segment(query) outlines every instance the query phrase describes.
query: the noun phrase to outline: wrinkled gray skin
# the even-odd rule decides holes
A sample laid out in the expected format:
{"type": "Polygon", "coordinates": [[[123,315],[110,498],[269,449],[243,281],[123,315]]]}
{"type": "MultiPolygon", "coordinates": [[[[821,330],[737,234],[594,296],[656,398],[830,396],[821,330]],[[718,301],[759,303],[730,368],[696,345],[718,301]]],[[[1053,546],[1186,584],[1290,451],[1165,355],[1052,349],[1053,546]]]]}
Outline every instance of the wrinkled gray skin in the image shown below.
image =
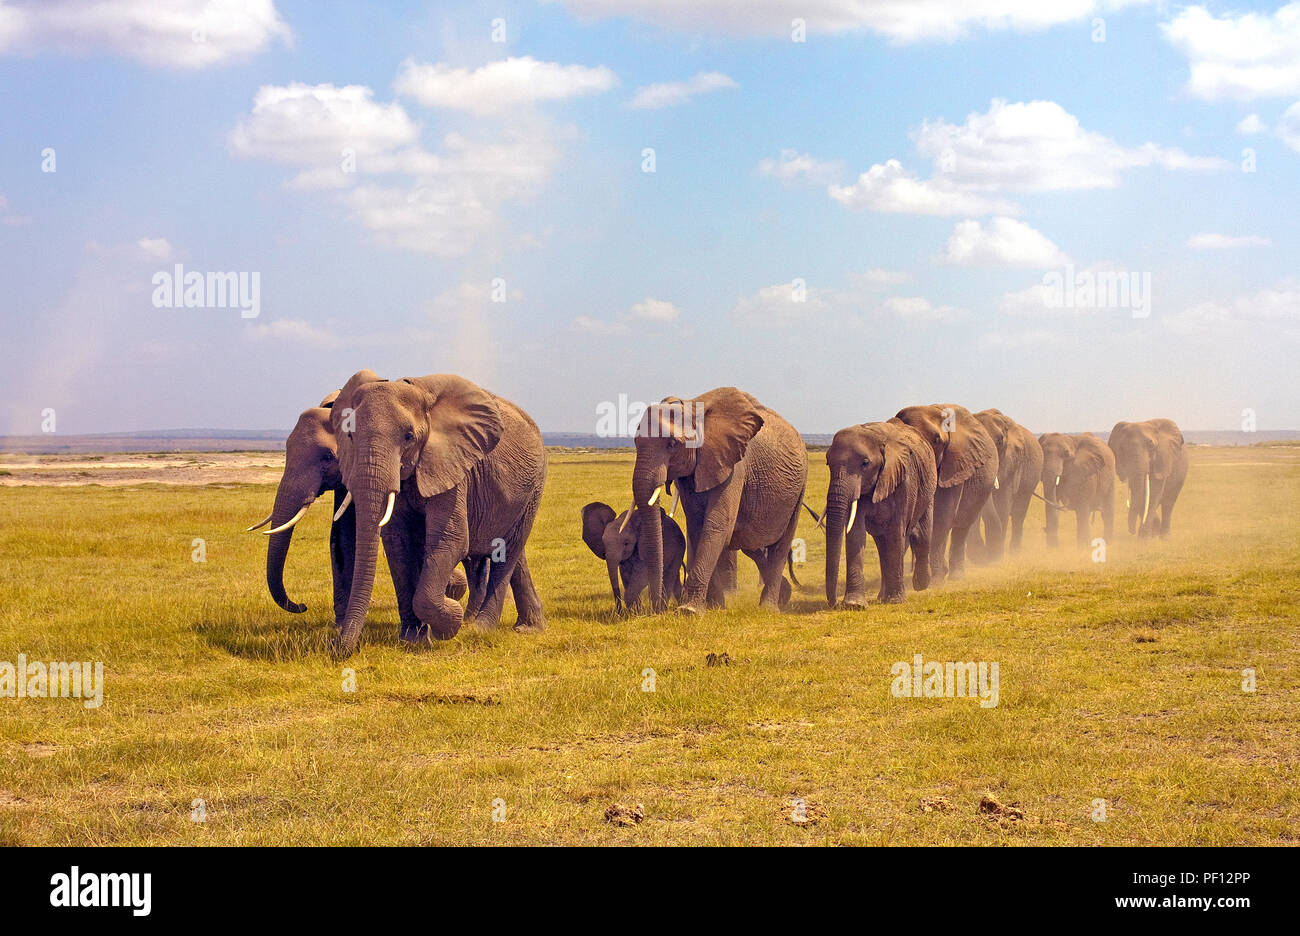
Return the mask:
{"type": "Polygon", "coordinates": [[[965,408],[954,404],[935,404],[927,406],[911,406],[900,411],[895,417],[913,428],[932,446],[938,472],[938,484],[935,495],[930,556],[933,583],[941,584],[947,576],[957,580],[964,575],[966,540],[970,529],[979,519],[984,505],[993,490],[999,467],[996,447],[981,422],[965,408]]]}
{"type": "Polygon", "coordinates": [[[370,602],[381,535],[388,554],[402,559],[390,562],[404,641],[415,644],[454,637],[465,619],[493,628],[499,621],[507,587],[513,585],[518,613],[517,630],[532,631],[544,629],[544,613],[528,570],[524,549],[540,502],[546,474],[546,459],[540,433],[532,420],[517,406],[454,374],[388,381],[377,379],[373,372],[361,371],[347,382],[330,413],[338,441],[342,477],[355,501],[357,538],[352,587],[337,646],[345,656],[355,650],[370,602]],[[445,594],[458,563],[463,563],[469,579],[469,600],[466,610],[445,594]],[[395,495],[391,522],[380,528],[390,493],[395,495]]]}
{"type": "MultiPolygon", "coordinates": [[[[1099,512],[1103,523],[1103,535],[1108,543],[1113,537],[1115,472],[1113,455],[1104,442],[1090,432],[1069,436],[1053,433],[1039,437],[1045,452],[1052,451],[1052,466],[1060,462],[1059,479],[1054,488],[1054,499],[1062,509],[1076,511],[1076,541],[1079,546],[1089,546],[1091,514],[1099,512]]],[[[1049,506],[1049,514],[1058,513],[1049,506]]]]}
{"type": "Polygon", "coordinates": [[[662,587],[666,595],[680,602],[682,593],[682,569],[686,546],[685,538],[677,524],[662,507],[656,506],[647,514],[636,508],[616,516],[610,506],[601,502],[591,502],[582,509],[582,538],[594,554],[606,562],[616,612],[621,613],[625,602],[630,611],[639,611],[641,593],[648,588],[650,563],[641,550],[643,516],[657,516],[660,525],[663,556],[662,587]]]}
{"type": "MultiPolygon", "coordinates": [[[[301,508],[308,507],[327,491],[333,491],[332,514],[336,512],[346,495],[337,458],[337,445],[330,420],[330,410],[340,391],[333,391],[318,406],[303,411],[286,442],[285,466],[267,526],[272,531],[288,522],[301,508]]],[[[350,504],[340,519],[332,521],[329,541],[335,622],[341,623],[349,598],[355,551],[355,510],[350,504]]],[[[295,526],[270,535],[267,546],[266,579],[271,596],[281,608],[292,613],[303,613],[308,607],[288,598],[283,581],[284,566],[295,526]]],[[[448,586],[448,595],[458,601],[467,591],[465,574],[459,571],[448,586]]]]}
{"type": "Polygon", "coordinates": [[[984,525],[985,539],[984,560],[996,561],[1002,558],[1008,531],[1010,535],[1010,551],[1014,554],[1021,549],[1024,520],[1042,472],[1043,454],[1040,444],[1030,431],[997,409],[987,409],[975,414],[993,441],[998,455],[998,479],[995,489],[986,502],[981,514],[984,525]]]}
{"type": "MultiPolygon", "coordinates": [[[[715,574],[724,551],[741,549],[757,564],[763,583],[759,606],[773,611],[785,607],[792,589],[783,574],[796,528],[806,483],[807,457],[803,440],[788,422],[745,392],[725,386],[688,401],[672,398],[648,407],[637,433],[633,486],[634,504],[645,509],[660,488],[671,482],[679,494],[687,528],[688,556],[687,576],[679,612],[693,614],[725,606],[726,574],[715,574]]],[[[662,537],[658,525],[646,524],[642,552],[650,561],[650,591],[653,610],[664,611],[662,537]]]]}
{"type": "Polygon", "coordinates": [[[1045,502],[1046,520],[1045,529],[1047,546],[1054,548],[1059,545],[1058,533],[1061,509],[1052,505],[1058,504],[1057,488],[1066,462],[1073,458],[1076,442],[1076,437],[1060,433],[1045,433],[1038,438],[1043,455],[1043,464],[1041,470],[1041,480],[1045,502]]]}
{"type": "Polygon", "coordinates": [[[880,565],[881,582],[877,601],[896,604],[905,600],[904,555],[910,543],[913,553],[913,588],[924,591],[931,578],[930,551],[933,505],[937,479],[933,450],[915,430],[898,420],[847,427],[836,433],[826,455],[830,476],[825,514],[827,540],[825,586],[828,605],[836,608],[841,547],[847,542],[845,607],[865,607],[867,600],[862,555],[868,533],[874,539],[880,565]],[[849,514],[853,513],[853,528],[846,530],[849,514]]]}
{"type": "Polygon", "coordinates": [[[1114,454],[1116,472],[1129,488],[1128,528],[1130,532],[1145,536],[1169,534],[1172,510],[1185,481],[1188,469],[1188,460],[1181,431],[1171,419],[1158,418],[1137,423],[1119,422],[1113,427],[1107,443],[1114,454]]]}
{"type": "MultiPolygon", "coordinates": [[[[286,441],[285,467],[277,490],[268,528],[274,530],[284,525],[302,508],[309,506],[325,492],[332,491],[334,495],[331,511],[336,511],[346,494],[337,462],[337,447],[330,423],[330,408],[338,394],[337,390],[324,399],[320,406],[304,410],[286,441]]],[[[355,516],[350,506],[341,519],[331,523],[330,552],[336,624],[341,618],[349,594],[355,538],[355,516]]],[[[306,605],[289,600],[284,584],[284,569],[295,526],[270,535],[267,544],[266,579],[271,598],[284,610],[297,614],[307,610],[306,605]]]]}

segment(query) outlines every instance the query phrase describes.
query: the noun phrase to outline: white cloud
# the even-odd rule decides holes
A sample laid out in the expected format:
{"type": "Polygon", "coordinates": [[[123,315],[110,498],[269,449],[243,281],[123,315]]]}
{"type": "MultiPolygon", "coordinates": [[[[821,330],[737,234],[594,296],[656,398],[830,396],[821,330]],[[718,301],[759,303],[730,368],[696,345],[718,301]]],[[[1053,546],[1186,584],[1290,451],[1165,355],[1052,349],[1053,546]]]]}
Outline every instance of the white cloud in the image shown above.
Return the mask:
{"type": "Polygon", "coordinates": [[[896,159],[874,165],[850,186],[831,185],[828,189],[830,197],[848,207],[879,212],[927,215],[978,215],[994,213],[1010,214],[1016,212],[1015,206],[956,188],[941,179],[921,180],[909,174],[896,159]]]}
{"type": "Polygon", "coordinates": [[[796,283],[789,282],[763,287],[751,296],[740,298],[732,312],[734,320],[750,325],[772,327],[783,327],[803,322],[810,318],[825,314],[829,308],[828,302],[821,291],[802,286],[796,289],[796,283]]]}
{"type": "Polygon", "coordinates": [[[1284,112],[1276,130],[1278,136],[1294,151],[1300,152],[1300,102],[1295,102],[1284,112]]]}
{"type": "Polygon", "coordinates": [[[851,325],[864,327],[868,320],[888,317],[919,322],[930,322],[966,318],[969,314],[966,309],[949,305],[936,305],[926,298],[917,296],[893,296],[880,300],[869,287],[864,289],[861,277],[853,277],[854,285],[844,290],[803,288],[797,291],[793,282],[762,287],[757,292],[738,301],[732,313],[733,319],[745,325],[776,328],[807,325],[814,318],[842,318],[851,325]]]}
{"type": "Polygon", "coordinates": [[[1244,118],[1236,125],[1235,129],[1238,134],[1245,135],[1253,135],[1261,133],[1267,129],[1263,122],[1257,114],[1251,113],[1244,118]]]}
{"type": "Polygon", "coordinates": [[[885,299],[876,310],[878,315],[921,321],[941,321],[965,318],[969,313],[964,308],[948,305],[936,305],[924,297],[896,297],[885,299]]]}
{"type": "Polygon", "coordinates": [[[1154,166],[1174,170],[1219,170],[1233,168],[1225,159],[1190,156],[1178,148],[1166,148],[1150,142],[1128,148],[1101,134],[1084,130],[1076,117],[1054,102],[1040,100],[1010,104],[994,98],[987,112],[969,114],[964,124],[955,125],[942,120],[925,121],[916,135],[917,152],[934,160],[941,177],[952,187],[975,191],[1015,191],[1034,192],[1116,187],[1124,170],[1154,166]]]}
{"type": "Polygon", "coordinates": [[[986,227],[974,219],[957,223],[947,245],[944,257],[948,263],[964,266],[982,265],[1048,268],[1066,263],[1069,259],[1062,251],[1042,234],[1025,223],[1007,217],[993,217],[986,227]]]}
{"type": "Polygon", "coordinates": [[[657,83],[638,88],[628,106],[635,108],[654,109],[671,106],[685,102],[694,96],[721,90],[738,88],[737,83],[727,75],[719,72],[700,72],[687,81],[663,83],[657,83]]]}
{"type": "Polygon", "coordinates": [[[1187,242],[1188,247],[1201,250],[1212,249],[1227,249],[1244,247],[1269,246],[1273,242],[1268,238],[1254,235],[1240,236],[1234,236],[1212,233],[1200,233],[1189,238],[1187,242]]]}
{"type": "Polygon", "coordinates": [[[850,280],[859,286],[870,289],[898,285],[908,281],[912,278],[910,273],[903,271],[874,268],[862,272],[849,274],[850,280]]]}
{"type": "Polygon", "coordinates": [[[476,238],[495,228],[503,204],[531,196],[546,182],[560,156],[554,133],[541,119],[513,121],[503,137],[493,140],[476,140],[455,132],[445,135],[437,153],[422,148],[419,127],[398,103],[376,103],[368,86],[294,85],[263,87],[257,92],[252,113],[240,120],[230,135],[230,150],[238,156],[262,158],[298,167],[301,171],[287,184],[296,190],[323,190],[350,210],[354,218],[387,245],[442,256],[459,256],[467,252],[476,238]]]}
{"type": "Polygon", "coordinates": [[[183,69],[196,69],[239,61],[263,50],[276,38],[291,44],[291,32],[276,10],[273,0],[171,0],[164,6],[153,0],[11,0],[0,3],[0,54],[29,54],[46,50],[82,54],[107,51],[153,66],[183,69]]]}
{"type": "Polygon", "coordinates": [[[165,238],[141,238],[135,244],[148,259],[167,260],[173,255],[173,247],[165,238]]]}
{"type": "Polygon", "coordinates": [[[501,114],[524,105],[564,99],[606,91],[618,85],[618,78],[609,68],[542,62],[527,56],[493,62],[475,69],[458,68],[443,64],[422,64],[408,58],[402,65],[395,83],[395,89],[399,95],[409,97],[426,106],[462,110],[481,115],[501,114]]]}
{"type": "Polygon", "coordinates": [[[977,339],[978,349],[985,351],[1023,351],[1057,346],[1062,343],[1062,337],[1054,332],[1040,328],[1016,332],[991,332],[983,334],[977,339]]]}
{"type": "Polygon", "coordinates": [[[783,149],[778,159],[767,158],[760,161],[757,167],[758,174],[778,179],[787,186],[801,181],[823,184],[831,183],[840,176],[843,170],[843,163],[839,161],[828,161],[820,160],[792,149],[783,149]]]}
{"type": "Polygon", "coordinates": [[[1034,0],[764,0],[746,3],[734,0],[559,0],[580,18],[630,17],[659,26],[696,33],[704,32],[731,35],[790,36],[792,19],[805,20],[809,34],[835,34],[870,31],[900,44],[924,40],[955,40],[979,31],[1034,31],[1069,22],[1079,22],[1095,14],[1145,0],[1060,0],[1051,3],[1034,0]]]}
{"type": "Polygon", "coordinates": [[[1291,339],[1300,338],[1300,280],[1289,278],[1271,288],[1260,290],[1227,303],[1209,301],[1189,307],[1181,312],[1162,317],[1162,324],[1171,331],[1182,335],[1214,337],[1240,333],[1249,327],[1267,328],[1291,339]]]}
{"type": "Polygon", "coordinates": [[[259,322],[249,327],[249,334],[256,340],[283,340],[310,347],[324,349],[336,349],[344,346],[343,340],[336,335],[300,319],[281,319],[265,323],[259,322]]]}
{"type": "Polygon", "coordinates": [[[679,322],[681,318],[681,311],[671,302],[647,297],[643,302],[634,304],[630,309],[613,320],[603,320],[584,315],[576,317],[572,323],[573,329],[587,333],[604,335],[629,333],[639,323],[649,323],[661,325],[679,322]]]}
{"type": "Polygon", "coordinates": [[[1192,95],[1207,100],[1230,98],[1244,100],[1261,97],[1286,96],[1300,93],[1300,3],[1292,2],[1271,13],[1229,12],[1218,18],[1203,6],[1191,6],[1183,9],[1162,28],[1167,39],[1189,60],[1190,72],[1187,89],[1192,95]]]}

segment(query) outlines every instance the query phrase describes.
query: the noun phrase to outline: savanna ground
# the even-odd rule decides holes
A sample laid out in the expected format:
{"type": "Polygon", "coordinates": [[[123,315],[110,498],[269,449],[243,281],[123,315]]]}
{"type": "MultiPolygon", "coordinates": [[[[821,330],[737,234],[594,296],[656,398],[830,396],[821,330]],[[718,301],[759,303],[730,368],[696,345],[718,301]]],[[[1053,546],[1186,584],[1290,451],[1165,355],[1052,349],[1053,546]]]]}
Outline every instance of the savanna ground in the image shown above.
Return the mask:
{"type": "MultiPolygon", "coordinates": [[[[0,844],[562,843],[799,844],[1271,844],[1300,842],[1300,632],[1296,583],[1300,565],[1300,447],[1194,448],[1171,539],[1146,543],[1119,530],[1103,564],[1073,546],[1073,514],[1063,520],[1061,549],[1043,547],[1043,503],[1033,501],[1023,555],[993,568],[975,567],[966,581],[863,612],[828,611],[822,595],[823,539],[805,514],[799,532],[809,545],[790,614],[758,612],[756,571],[746,558],[729,609],[692,620],[666,615],[616,619],[603,565],[579,541],[579,507],[598,498],[621,510],[630,498],[630,453],[552,454],[549,484],[528,552],[550,621],[542,636],[466,628],[456,639],[419,653],[399,645],[391,583],[380,579],[361,651],[346,663],[332,659],[326,506],[318,504],[298,527],[286,574],[290,595],[310,609],[293,617],[273,605],[264,587],[264,537],[242,531],[270,510],[276,457],[258,453],[238,462],[194,455],[183,476],[120,475],[148,456],[78,460],[3,458],[0,482],[26,482],[0,491],[0,660],[104,661],[105,702],[94,711],[71,699],[0,700],[0,844]],[[976,700],[894,698],[889,668],[920,653],[926,660],[999,662],[1000,705],[982,709],[976,700]],[[987,818],[978,808],[985,794],[1024,810],[1025,820],[987,818]],[[605,819],[610,805],[644,806],[642,821],[622,827],[605,819]],[[343,666],[355,669],[356,692],[343,692],[343,666]],[[195,537],[205,540],[206,562],[192,562],[195,537]],[[203,799],[206,822],[192,822],[193,800],[203,799]],[[1255,670],[1256,691],[1243,691],[1244,669],[1255,670]],[[1106,800],[1106,822],[1092,819],[1098,799],[1106,800]],[[505,822],[493,821],[494,801],[504,801],[505,822]]],[[[810,454],[809,502],[820,509],[828,477],[821,454],[810,454]]]]}

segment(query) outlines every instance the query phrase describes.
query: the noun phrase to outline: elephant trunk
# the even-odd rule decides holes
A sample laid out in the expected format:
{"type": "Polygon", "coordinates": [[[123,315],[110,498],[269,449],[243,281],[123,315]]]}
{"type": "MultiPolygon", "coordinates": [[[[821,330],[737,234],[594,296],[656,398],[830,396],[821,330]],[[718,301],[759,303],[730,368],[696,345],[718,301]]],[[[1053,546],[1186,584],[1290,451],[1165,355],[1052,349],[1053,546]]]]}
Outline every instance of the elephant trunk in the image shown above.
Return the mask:
{"type": "Polygon", "coordinates": [[[621,595],[619,572],[619,561],[611,552],[607,552],[606,559],[609,579],[615,602],[616,611],[621,612],[623,604],[622,593],[621,595]]]}
{"type": "Polygon", "coordinates": [[[356,537],[352,585],[338,640],[340,654],[347,656],[355,651],[371,600],[377,562],[381,520],[386,515],[389,504],[389,494],[394,488],[387,480],[387,472],[377,472],[375,476],[362,480],[355,486],[351,486],[356,519],[356,537]]]}
{"type": "Polygon", "coordinates": [[[838,472],[831,478],[824,517],[826,528],[826,549],[825,590],[828,606],[835,607],[838,600],[838,586],[841,557],[845,540],[848,512],[856,506],[858,487],[847,472],[838,472]]]}
{"type": "MultiPolygon", "coordinates": [[[[289,600],[284,584],[284,568],[294,530],[292,526],[287,529],[270,535],[267,546],[266,579],[270,595],[279,607],[291,613],[297,614],[306,611],[306,605],[289,600]]],[[[311,503],[314,492],[304,492],[282,484],[277,491],[270,522],[271,530],[284,525],[301,509],[304,503],[311,503]]]]}
{"type": "Polygon", "coordinates": [[[1045,524],[1046,536],[1048,545],[1053,547],[1058,544],[1059,519],[1059,511],[1054,506],[1059,500],[1056,482],[1056,474],[1049,472],[1042,479],[1044,499],[1047,503],[1045,507],[1045,524]]]}
{"type": "Polygon", "coordinates": [[[651,497],[667,482],[667,466],[665,462],[643,462],[639,452],[638,461],[634,469],[633,491],[636,508],[645,510],[640,530],[642,540],[638,547],[642,556],[649,564],[649,580],[648,585],[652,608],[656,614],[666,610],[666,600],[663,589],[663,552],[662,529],[657,514],[650,505],[651,497]]]}

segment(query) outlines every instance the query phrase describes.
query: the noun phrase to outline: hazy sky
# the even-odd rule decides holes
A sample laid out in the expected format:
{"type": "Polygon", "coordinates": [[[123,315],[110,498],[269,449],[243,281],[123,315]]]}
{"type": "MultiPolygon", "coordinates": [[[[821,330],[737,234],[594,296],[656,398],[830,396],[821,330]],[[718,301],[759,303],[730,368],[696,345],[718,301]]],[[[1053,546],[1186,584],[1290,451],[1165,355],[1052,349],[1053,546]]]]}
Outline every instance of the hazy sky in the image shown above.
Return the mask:
{"type": "Polygon", "coordinates": [[[330,4],[279,0],[0,0],[0,400],[0,433],[35,434],[52,408],[60,434],[187,427],[281,428],[363,366],[390,377],[456,371],[522,404],[546,430],[594,432],[600,401],[661,399],[731,383],[752,392],[806,432],[829,432],[924,401],[999,407],[1036,431],[1108,428],[1117,420],[1169,415],[1187,429],[1237,429],[1249,407],[1263,429],[1300,428],[1297,357],[1300,347],[1300,5],[1004,0],[560,0],[549,2],[330,4]],[[185,272],[257,274],[259,307],[160,308],[155,276],[185,272]],[[1046,288],[1069,273],[1084,281],[1115,272],[1137,291],[1100,302],[1046,288]]]}

